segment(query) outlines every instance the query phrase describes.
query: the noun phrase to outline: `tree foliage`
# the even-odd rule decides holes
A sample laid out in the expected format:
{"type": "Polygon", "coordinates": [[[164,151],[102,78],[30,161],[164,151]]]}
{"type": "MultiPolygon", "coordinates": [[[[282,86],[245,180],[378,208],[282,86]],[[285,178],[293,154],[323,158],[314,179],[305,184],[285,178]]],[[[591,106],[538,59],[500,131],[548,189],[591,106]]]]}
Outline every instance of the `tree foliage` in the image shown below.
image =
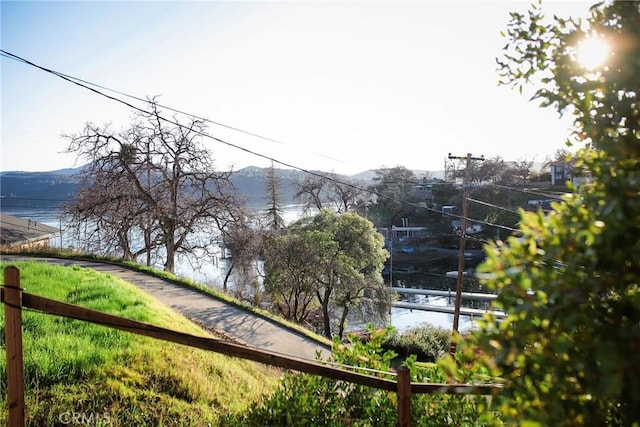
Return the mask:
{"type": "MultiPolygon", "coordinates": [[[[258,404],[252,404],[244,414],[230,415],[221,425],[318,426],[397,426],[398,402],[397,394],[378,389],[306,374],[286,373],[278,390],[258,404]]],[[[484,396],[428,394],[414,394],[411,399],[411,412],[412,426],[482,426],[495,424],[499,422],[484,396]]],[[[348,369],[382,378],[393,379],[390,373],[397,353],[385,350],[383,344],[393,329],[375,329],[368,325],[368,339],[364,341],[354,335],[348,335],[346,344],[338,339],[334,340],[330,362],[349,367],[348,369]]],[[[428,381],[445,383],[451,379],[447,368],[433,363],[427,364],[416,363],[415,355],[403,361],[410,371],[411,381],[416,382],[428,381]]]]}
{"type": "Polygon", "coordinates": [[[273,162],[272,163],[266,174],[266,199],[267,205],[265,214],[266,224],[267,227],[272,230],[279,230],[285,227],[286,225],[285,221],[282,215],[281,200],[281,181],[276,172],[273,162]]]}
{"type": "Polygon", "coordinates": [[[82,132],[66,136],[69,142],[68,151],[90,162],[82,173],[82,184],[75,199],[66,209],[77,228],[97,231],[91,237],[93,242],[99,245],[105,237],[115,236],[112,245],[121,249],[124,257],[130,259],[146,252],[149,263],[151,252],[164,258],[164,269],[173,272],[176,254],[206,251],[217,237],[216,228],[221,229],[234,220],[237,205],[230,179],[230,172],[216,172],[210,152],[203,147],[201,140],[206,126],[200,119],[191,119],[181,125],[176,117],[169,121],[163,118],[156,102],[150,99],[148,111],[136,111],[131,127],[115,133],[107,126],[100,127],[88,122],[82,132]]]}
{"type": "Polygon", "coordinates": [[[377,225],[384,226],[401,225],[398,221],[402,218],[408,218],[410,221],[416,217],[416,214],[420,215],[424,209],[417,209],[418,204],[425,202],[424,194],[421,190],[422,186],[414,172],[403,166],[396,166],[392,168],[381,168],[375,171],[376,175],[373,179],[374,183],[370,187],[371,192],[376,195],[376,200],[369,208],[369,214],[377,225]]]}
{"type": "Polygon", "coordinates": [[[495,244],[487,249],[489,259],[482,269],[491,276],[486,285],[499,291],[497,306],[509,315],[500,323],[490,318],[475,337],[487,357],[485,361],[507,380],[509,392],[502,411],[515,421],[531,420],[543,425],[639,425],[640,417],[640,251],[640,111],[637,100],[640,89],[640,2],[615,2],[595,5],[586,21],[557,18],[545,21],[541,8],[533,6],[527,15],[513,13],[508,28],[509,43],[500,62],[504,83],[520,88],[530,82],[538,82],[535,96],[542,104],[573,116],[575,129],[573,140],[588,144],[576,154],[576,165],[591,171],[591,181],[554,206],[554,211],[546,216],[539,212],[523,214],[521,224],[522,238],[495,244]],[[597,69],[587,70],[576,60],[576,46],[586,37],[601,37],[608,42],[611,52],[606,63],[597,69]]]}
{"type": "Polygon", "coordinates": [[[276,303],[276,309],[285,319],[304,324],[313,310],[317,308],[316,293],[318,286],[317,278],[322,276],[325,270],[332,260],[327,257],[336,251],[336,242],[332,241],[331,236],[316,230],[312,231],[302,230],[297,233],[290,233],[279,236],[270,236],[267,240],[265,254],[266,275],[265,288],[276,303]]]}
{"type": "Polygon", "coordinates": [[[391,295],[382,283],[381,271],[388,254],[383,247],[383,238],[374,228],[372,223],[354,213],[337,214],[323,209],[318,215],[304,218],[290,225],[286,234],[271,237],[265,251],[266,288],[278,305],[280,313],[293,320],[304,321],[313,307],[318,307],[322,310],[323,331],[326,336],[343,335],[347,318],[351,310],[358,308],[367,312],[370,319],[385,318],[388,313],[391,301],[391,295]],[[314,298],[313,304],[310,299],[312,294],[314,298]]]}

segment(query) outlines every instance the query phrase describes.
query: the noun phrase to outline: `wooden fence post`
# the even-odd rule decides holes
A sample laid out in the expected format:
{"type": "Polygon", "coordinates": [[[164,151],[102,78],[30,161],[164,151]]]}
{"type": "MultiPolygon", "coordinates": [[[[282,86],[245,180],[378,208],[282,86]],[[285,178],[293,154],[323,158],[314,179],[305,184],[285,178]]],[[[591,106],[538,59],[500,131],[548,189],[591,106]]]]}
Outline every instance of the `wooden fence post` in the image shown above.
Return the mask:
{"type": "Polygon", "coordinates": [[[23,355],[22,324],[22,290],[20,286],[20,270],[14,266],[5,267],[4,277],[5,327],[6,340],[7,366],[8,423],[8,427],[25,427],[25,389],[23,355]]]}
{"type": "Polygon", "coordinates": [[[409,369],[405,366],[402,366],[398,369],[397,376],[398,411],[398,427],[411,427],[411,381],[409,369]]]}

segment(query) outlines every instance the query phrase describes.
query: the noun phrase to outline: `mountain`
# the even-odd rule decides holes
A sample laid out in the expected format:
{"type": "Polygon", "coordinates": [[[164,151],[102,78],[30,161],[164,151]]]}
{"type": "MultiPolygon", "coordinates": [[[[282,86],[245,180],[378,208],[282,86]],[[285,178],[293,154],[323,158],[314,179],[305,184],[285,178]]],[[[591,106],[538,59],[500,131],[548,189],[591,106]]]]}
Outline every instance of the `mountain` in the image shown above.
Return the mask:
{"type": "Polygon", "coordinates": [[[3,200],[8,199],[61,201],[69,200],[75,194],[78,182],[76,174],[69,174],[59,173],[55,171],[49,172],[21,172],[4,172],[0,173],[0,196],[3,200]]]}
{"type": "MultiPolygon", "coordinates": [[[[11,202],[20,201],[40,202],[45,201],[61,203],[72,198],[76,191],[78,183],[77,175],[83,167],[78,168],[44,172],[24,172],[20,171],[0,172],[0,196],[4,205],[9,206],[11,202]]],[[[241,197],[253,206],[263,206],[266,201],[265,193],[267,168],[247,167],[233,173],[231,180],[241,197]]],[[[295,192],[295,183],[303,180],[307,174],[298,170],[282,169],[276,169],[276,174],[280,178],[281,188],[281,200],[283,204],[295,204],[294,196],[295,192]]]]}
{"type": "MultiPolygon", "coordinates": [[[[263,206],[266,201],[266,176],[269,168],[263,168],[251,166],[239,170],[232,174],[231,180],[241,197],[247,200],[248,204],[255,206],[263,206]]],[[[281,202],[284,204],[290,204],[294,203],[295,183],[303,180],[307,174],[298,170],[280,169],[276,169],[276,174],[278,177],[281,185],[280,192],[281,202]]]]}
{"type": "MultiPolygon", "coordinates": [[[[26,172],[18,171],[0,172],[0,195],[3,204],[8,205],[10,200],[33,201],[46,201],[58,203],[71,199],[76,191],[78,183],[77,175],[85,166],[75,168],[44,172],[26,172]]],[[[267,200],[265,195],[267,168],[250,166],[239,170],[233,173],[231,180],[239,194],[250,206],[263,206],[267,200]]],[[[295,189],[295,184],[307,178],[307,172],[291,169],[276,169],[276,173],[280,180],[281,186],[281,202],[286,205],[296,203],[294,199],[295,189]]],[[[348,177],[337,175],[338,179],[345,178],[362,182],[362,186],[367,186],[375,175],[374,170],[368,170],[348,177]]],[[[417,176],[425,175],[423,171],[415,171],[417,176]]],[[[326,172],[312,171],[321,174],[326,172]]]]}

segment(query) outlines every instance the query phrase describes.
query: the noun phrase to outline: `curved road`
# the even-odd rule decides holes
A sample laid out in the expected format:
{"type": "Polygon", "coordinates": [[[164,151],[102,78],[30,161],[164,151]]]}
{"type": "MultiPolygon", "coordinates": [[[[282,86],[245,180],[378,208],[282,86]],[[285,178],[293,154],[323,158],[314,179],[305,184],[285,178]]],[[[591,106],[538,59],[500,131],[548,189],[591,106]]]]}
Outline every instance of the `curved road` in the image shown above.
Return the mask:
{"type": "Polygon", "coordinates": [[[133,284],[153,297],[192,320],[206,327],[224,334],[245,345],[314,361],[316,351],[320,351],[324,360],[330,355],[329,347],[260,316],[254,314],[193,289],[179,285],[163,279],[117,265],[95,261],[86,261],[13,255],[3,255],[1,261],[6,262],[21,260],[30,260],[64,266],[79,266],[115,276],[133,284]]]}

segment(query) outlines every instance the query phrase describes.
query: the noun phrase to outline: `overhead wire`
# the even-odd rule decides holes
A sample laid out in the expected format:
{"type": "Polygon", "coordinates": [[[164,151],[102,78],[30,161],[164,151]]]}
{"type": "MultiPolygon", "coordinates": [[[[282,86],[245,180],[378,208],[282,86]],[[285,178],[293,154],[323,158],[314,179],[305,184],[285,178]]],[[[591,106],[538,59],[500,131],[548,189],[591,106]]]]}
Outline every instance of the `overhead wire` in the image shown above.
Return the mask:
{"type": "MultiPolygon", "coordinates": [[[[539,196],[560,201],[562,201],[562,195],[555,193],[544,193],[536,190],[522,189],[514,187],[508,186],[492,183],[488,183],[485,185],[517,192],[539,196]]],[[[562,193],[565,194],[567,193],[562,193]]]]}
{"type": "Polygon", "coordinates": [[[467,197],[467,201],[486,206],[505,211],[518,215],[519,211],[510,208],[504,207],[491,203],[479,200],[478,200],[474,198],[467,197]]]}
{"type": "MultiPolygon", "coordinates": [[[[413,207],[422,209],[456,218],[463,219],[461,215],[450,213],[443,213],[439,210],[417,203],[411,202],[383,194],[368,188],[364,188],[352,183],[336,179],[333,174],[327,174],[314,171],[286,162],[227,141],[203,131],[190,129],[196,134],[247,153],[270,161],[285,167],[297,170],[309,175],[321,178],[330,182],[375,195],[376,197],[413,207]]],[[[60,78],[68,82],[144,114],[153,115],[163,121],[184,129],[186,127],[175,120],[163,116],[156,112],[146,110],[126,101],[103,92],[95,88],[101,86],[65,74],[34,63],[22,57],[0,49],[0,55],[36,68],[60,78]]],[[[474,219],[466,218],[477,223],[515,232],[515,228],[474,219]]],[[[197,115],[181,112],[181,113],[199,120],[197,115]]],[[[142,101],[142,98],[130,96],[135,100],[142,101]]],[[[160,106],[147,99],[145,102],[160,106]]],[[[105,89],[121,94],[121,92],[105,89]]],[[[175,111],[179,110],[163,107],[175,111]]],[[[416,182],[415,185],[424,185],[416,182]]]]}
{"type": "MultiPolygon", "coordinates": [[[[214,136],[206,132],[196,130],[194,133],[255,156],[260,157],[286,167],[298,170],[309,175],[319,177],[331,182],[349,187],[355,189],[372,193],[379,197],[392,200],[400,203],[419,206],[410,202],[392,198],[392,197],[377,193],[348,182],[341,181],[329,175],[309,170],[295,165],[249,149],[214,136]]],[[[19,61],[56,76],[77,86],[81,87],[101,96],[124,105],[136,111],[146,114],[152,114],[161,120],[184,129],[185,126],[176,121],[144,109],[113,96],[104,93],[83,83],[76,79],[32,62],[9,52],[0,49],[3,56],[19,61]]],[[[196,117],[194,114],[189,116],[196,117]]]]}
{"type": "MultiPolygon", "coordinates": [[[[246,148],[201,131],[195,131],[194,133],[255,156],[269,160],[280,165],[300,171],[306,174],[324,179],[330,182],[372,194],[377,197],[408,206],[422,209],[454,218],[463,219],[463,216],[451,213],[444,213],[439,210],[417,203],[411,202],[382,194],[369,188],[364,188],[349,182],[342,181],[336,178],[334,174],[325,174],[309,170],[295,165],[246,148]]],[[[4,50],[0,49],[0,55],[34,67],[51,74],[71,83],[115,102],[119,103],[144,114],[155,115],[158,119],[174,125],[180,128],[186,128],[181,123],[164,117],[157,113],[148,111],[116,97],[104,93],[94,88],[100,86],[94,84],[91,88],[88,82],[39,65],[4,50]]],[[[466,219],[473,222],[513,232],[518,230],[515,228],[467,217],[466,219]]],[[[164,106],[163,108],[189,116],[198,120],[203,120],[195,115],[183,112],[179,110],[164,106]]],[[[484,240],[469,236],[465,232],[465,236],[486,243],[484,240]]],[[[498,187],[513,190],[513,187],[494,185],[498,187]]],[[[142,101],[142,98],[130,96],[134,100],[142,101]]],[[[425,185],[421,182],[413,182],[414,185],[425,185]]],[[[105,89],[121,94],[121,92],[105,89]]],[[[531,194],[537,193],[524,191],[531,194]]],[[[146,103],[152,102],[146,99],[146,103]]],[[[155,106],[161,106],[155,102],[155,106]]],[[[560,201],[560,197],[555,196],[560,201]]]]}
{"type": "MultiPolygon", "coordinates": [[[[11,53],[4,50],[0,50],[1,56],[27,64],[48,72],[65,79],[73,83],[82,83],[86,88],[93,87],[108,91],[140,102],[147,103],[151,102],[151,99],[146,99],[133,95],[92,82],[57,71],[40,66],[26,59],[11,53]]],[[[225,124],[221,122],[212,120],[192,113],[162,104],[154,102],[158,107],[180,114],[205,122],[237,132],[267,141],[281,145],[291,146],[292,145],[273,138],[264,136],[257,133],[245,130],[235,126],[225,124]]],[[[311,154],[344,164],[344,161],[321,153],[310,151],[311,154]]]]}

